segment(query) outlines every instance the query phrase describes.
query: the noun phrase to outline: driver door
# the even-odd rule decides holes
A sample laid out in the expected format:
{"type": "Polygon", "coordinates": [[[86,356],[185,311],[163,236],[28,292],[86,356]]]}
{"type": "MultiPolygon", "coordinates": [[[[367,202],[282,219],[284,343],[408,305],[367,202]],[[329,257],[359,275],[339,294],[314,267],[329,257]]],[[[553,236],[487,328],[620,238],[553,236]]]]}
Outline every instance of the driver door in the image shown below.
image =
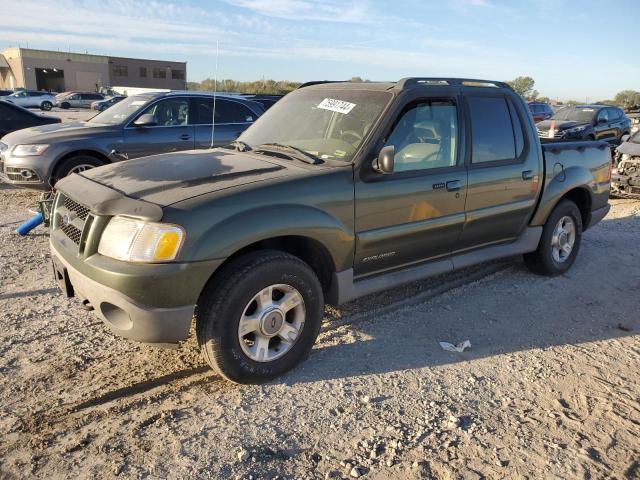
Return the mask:
{"type": "Polygon", "coordinates": [[[394,145],[394,173],[385,175],[371,171],[370,165],[364,164],[355,185],[356,227],[357,233],[354,272],[356,276],[366,275],[448,255],[454,248],[461,234],[465,218],[465,200],[467,188],[467,173],[460,146],[462,119],[457,98],[438,97],[418,99],[407,104],[398,115],[392,128],[385,136],[385,145],[394,145]]]}
{"type": "Polygon", "coordinates": [[[127,154],[130,159],[149,155],[194,149],[194,126],[189,124],[189,98],[172,98],[163,99],[149,106],[135,118],[139,118],[143,114],[155,115],[156,125],[152,126],[135,127],[133,120],[124,128],[124,147],[121,152],[127,154]]]}

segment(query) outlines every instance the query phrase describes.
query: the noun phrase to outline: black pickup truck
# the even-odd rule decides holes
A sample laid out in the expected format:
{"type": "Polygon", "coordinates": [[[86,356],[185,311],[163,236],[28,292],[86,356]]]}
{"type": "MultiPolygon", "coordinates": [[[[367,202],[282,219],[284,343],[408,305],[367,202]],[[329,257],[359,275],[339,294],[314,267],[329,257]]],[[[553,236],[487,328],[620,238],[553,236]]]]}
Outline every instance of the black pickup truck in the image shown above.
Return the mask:
{"type": "Polygon", "coordinates": [[[537,274],[556,275],[568,270],[576,258],[583,232],[607,215],[612,157],[607,142],[541,143],[526,104],[508,85],[498,82],[441,78],[408,78],[395,83],[317,83],[303,86],[278,102],[230,146],[210,150],[171,153],[104,166],[69,176],[58,183],[50,239],[55,275],[64,290],[90,306],[116,334],[148,343],[176,343],[187,338],[195,317],[197,338],[206,359],[221,375],[235,382],[261,382],[287,371],[309,354],[319,330],[325,303],[338,304],[412,281],[501,257],[524,254],[526,265],[537,274]]]}

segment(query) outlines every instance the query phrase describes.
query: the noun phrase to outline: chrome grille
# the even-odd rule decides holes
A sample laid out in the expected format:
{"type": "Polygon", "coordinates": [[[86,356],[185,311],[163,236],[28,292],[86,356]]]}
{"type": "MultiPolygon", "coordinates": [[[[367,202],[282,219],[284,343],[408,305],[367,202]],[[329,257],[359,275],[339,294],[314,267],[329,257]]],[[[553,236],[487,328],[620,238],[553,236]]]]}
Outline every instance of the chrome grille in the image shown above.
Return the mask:
{"type": "Polygon", "coordinates": [[[70,198],[65,196],[63,202],[64,207],[70,211],[75,213],[78,217],[85,222],[90,212],[88,208],[76,202],[70,198]]]}
{"type": "Polygon", "coordinates": [[[59,229],[68,238],[81,249],[82,236],[90,214],[90,209],[59,192],[59,196],[55,203],[55,207],[53,223],[54,229],[59,229]]]}
{"type": "Polygon", "coordinates": [[[70,224],[65,224],[67,225],[62,225],[61,229],[64,234],[76,244],[79,245],[81,240],[82,232],[74,226],[70,224]]]}

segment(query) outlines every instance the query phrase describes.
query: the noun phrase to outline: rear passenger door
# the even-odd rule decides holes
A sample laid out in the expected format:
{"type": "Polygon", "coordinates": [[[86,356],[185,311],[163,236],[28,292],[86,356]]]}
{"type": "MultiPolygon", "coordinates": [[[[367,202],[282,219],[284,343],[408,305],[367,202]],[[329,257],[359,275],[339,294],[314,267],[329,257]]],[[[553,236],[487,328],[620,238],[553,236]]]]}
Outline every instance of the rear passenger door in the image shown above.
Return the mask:
{"type": "Polygon", "coordinates": [[[502,94],[468,94],[465,100],[467,120],[470,126],[468,141],[471,147],[467,161],[468,173],[468,187],[466,199],[466,220],[458,246],[461,250],[514,240],[523,231],[534,209],[542,176],[542,163],[537,145],[530,145],[528,139],[534,134],[524,135],[523,128],[529,125],[523,105],[502,94]]]}
{"type": "Polygon", "coordinates": [[[420,97],[408,100],[395,115],[394,122],[383,135],[384,140],[378,147],[393,145],[395,149],[394,172],[386,175],[372,172],[369,162],[362,166],[355,183],[356,248],[354,266],[356,276],[371,274],[447,255],[458,240],[464,223],[464,206],[467,182],[462,150],[463,124],[458,98],[445,96],[439,97],[420,97]]]}
{"type": "Polygon", "coordinates": [[[258,115],[242,103],[226,98],[215,98],[215,130],[212,132],[212,123],[214,114],[214,99],[210,97],[192,98],[192,109],[194,113],[195,139],[195,148],[205,149],[214,146],[223,146],[234,140],[257,119],[258,115]],[[212,134],[215,136],[212,143],[212,134]]]}

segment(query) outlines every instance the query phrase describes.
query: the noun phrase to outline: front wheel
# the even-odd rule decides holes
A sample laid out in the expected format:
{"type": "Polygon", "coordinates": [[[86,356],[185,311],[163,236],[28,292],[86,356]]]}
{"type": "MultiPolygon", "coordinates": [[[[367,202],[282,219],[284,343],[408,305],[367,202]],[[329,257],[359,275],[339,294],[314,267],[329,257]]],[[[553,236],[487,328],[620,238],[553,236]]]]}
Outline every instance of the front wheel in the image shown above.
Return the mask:
{"type": "Polygon", "coordinates": [[[310,352],[320,329],[324,303],[321,285],[313,270],[303,261],[287,253],[276,251],[258,251],[240,257],[228,265],[212,279],[203,292],[199,301],[196,316],[196,328],[198,341],[202,354],[211,367],[225,378],[238,383],[261,383],[280,375],[291,369],[303,360],[310,352]]]}
{"type": "Polygon", "coordinates": [[[74,173],[81,173],[89,169],[103,165],[104,163],[95,157],[87,155],[75,155],[63,161],[56,169],[54,177],[52,181],[52,186],[58,180],[74,173]]]}
{"type": "Polygon", "coordinates": [[[538,247],[536,251],[524,255],[525,264],[534,273],[551,276],[562,274],[569,270],[575,260],[580,247],[582,235],[582,218],[579,210],[575,203],[569,200],[562,200],[554,209],[548,218],[543,228],[543,232],[538,247]]]}
{"type": "Polygon", "coordinates": [[[53,107],[53,106],[52,102],[48,101],[44,101],[41,105],[41,109],[45,111],[50,111],[53,107]]]}

